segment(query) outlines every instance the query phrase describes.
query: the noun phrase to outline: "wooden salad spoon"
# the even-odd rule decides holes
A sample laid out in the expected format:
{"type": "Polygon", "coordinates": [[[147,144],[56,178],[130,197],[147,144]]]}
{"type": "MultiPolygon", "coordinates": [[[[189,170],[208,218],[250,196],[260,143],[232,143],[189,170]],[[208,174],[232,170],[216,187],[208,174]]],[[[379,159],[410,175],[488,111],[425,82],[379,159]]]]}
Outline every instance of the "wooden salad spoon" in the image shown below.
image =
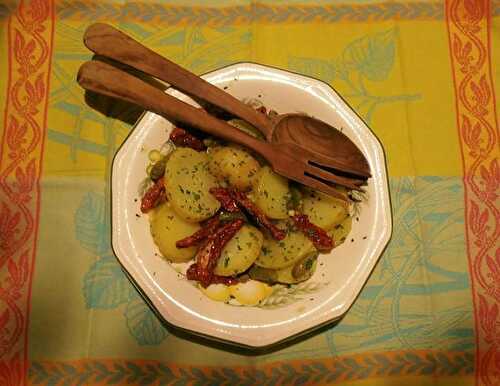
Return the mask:
{"type": "Polygon", "coordinates": [[[77,78],[78,82],[84,89],[137,104],[147,110],[154,112],[174,121],[183,123],[225,140],[237,143],[247,147],[259,154],[267,160],[275,172],[305,185],[341,199],[346,200],[346,196],[333,187],[331,183],[337,183],[355,189],[360,190],[359,186],[353,184],[351,179],[336,175],[327,169],[331,166],[328,158],[308,150],[299,148],[296,144],[290,143],[278,144],[261,141],[251,136],[202,110],[165,93],[161,90],[132,75],[109,64],[98,61],[90,61],[85,63],[80,67],[77,78]]]}
{"type": "Polygon", "coordinates": [[[284,114],[271,118],[257,111],[224,91],[146,47],[121,31],[107,24],[97,23],[88,27],[84,35],[84,43],[92,51],[97,54],[125,64],[168,83],[173,87],[186,94],[212,104],[251,124],[264,134],[267,141],[279,145],[286,143],[294,144],[298,152],[306,150],[322,155],[324,159],[328,159],[328,165],[342,174],[352,175],[354,184],[362,184],[371,176],[369,164],[363,154],[347,136],[337,129],[317,119],[301,114],[284,114]]]}

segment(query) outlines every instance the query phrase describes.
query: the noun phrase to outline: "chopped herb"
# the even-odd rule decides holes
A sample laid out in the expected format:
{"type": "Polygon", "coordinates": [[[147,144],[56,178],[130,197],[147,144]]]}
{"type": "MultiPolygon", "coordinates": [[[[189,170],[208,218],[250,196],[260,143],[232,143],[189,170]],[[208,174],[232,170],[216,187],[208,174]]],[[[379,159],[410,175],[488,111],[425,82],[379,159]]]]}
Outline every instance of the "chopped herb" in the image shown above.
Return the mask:
{"type": "Polygon", "coordinates": [[[229,263],[229,257],[226,257],[224,260],[224,267],[227,267],[229,263]]]}

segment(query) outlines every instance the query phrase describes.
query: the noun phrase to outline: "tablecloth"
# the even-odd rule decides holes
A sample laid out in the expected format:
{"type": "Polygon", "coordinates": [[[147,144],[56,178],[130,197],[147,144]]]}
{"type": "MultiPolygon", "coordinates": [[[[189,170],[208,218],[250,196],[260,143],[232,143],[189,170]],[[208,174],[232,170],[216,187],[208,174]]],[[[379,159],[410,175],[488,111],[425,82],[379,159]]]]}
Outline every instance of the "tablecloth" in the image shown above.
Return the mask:
{"type": "Polygon", "coordinates": [[[1,1],[0,7],[0,247],[0,384],[5,385],[220,385],[331,384],[372,385],[500,385],[500,244],[498,88],[500,83],[500,1],[496,0],[356,0],[212,0],[98,1],[76,0],[1,1]],[[251,61],[291,70],[320,79],[332,85],[363,118],[383,143],[387,157],[394,226],[393,238],[352,308],[338,324],[328,326],[294,343],[263,352],[253,353],[203,341],[162,324],[131,285],[110,249],[110,169],[113,156],[141,112],[111,104],[96,110],[75,81],[77,67],[92,55],[82,44],[83,30],[96,20],[111,23],[173,60],[200,74],[234,62],[251,61]]]}

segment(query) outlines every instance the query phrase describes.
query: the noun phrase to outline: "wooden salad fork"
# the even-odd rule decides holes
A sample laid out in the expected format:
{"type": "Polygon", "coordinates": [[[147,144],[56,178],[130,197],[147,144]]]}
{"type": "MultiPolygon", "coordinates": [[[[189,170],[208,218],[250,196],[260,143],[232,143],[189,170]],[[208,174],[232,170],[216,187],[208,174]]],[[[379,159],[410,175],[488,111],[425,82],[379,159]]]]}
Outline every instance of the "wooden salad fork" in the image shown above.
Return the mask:
{"type": "Polygon", "coordinates": [[[328,165],[344,176],[352,176],[352,185],[361,185],[371,176],[369,164],[363,154],[357,147],[344,133],[320,120],[301,114],[284,114],[271,118],[261,113],[224,91],[146,47],[121,31],[109,25],[101,23],[97,23],[88,27],[84,35],[84,43],[92,51],[97,54],[125,64],[163,81],[186,94],[214,105],[249,123],[263,133],[268,142],[280,145],[289,144],[294,151],[315,153],[324,160],[328,160],[328,165]]]}

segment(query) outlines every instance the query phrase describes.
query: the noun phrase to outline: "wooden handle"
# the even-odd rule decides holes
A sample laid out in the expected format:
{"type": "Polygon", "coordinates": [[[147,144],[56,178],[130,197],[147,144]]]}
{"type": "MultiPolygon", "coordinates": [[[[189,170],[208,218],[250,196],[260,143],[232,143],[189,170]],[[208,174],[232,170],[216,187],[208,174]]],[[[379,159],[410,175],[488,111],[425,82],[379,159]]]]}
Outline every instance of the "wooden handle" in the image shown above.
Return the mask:
{"type": "Polygon", "coordinates": [[[101,23],[96,23],[88,27],[84,35],[84,44],[92,51],[99,55],[105,56],[135,68],[166,82],[182,92],[210,103],[250,123],[262,132],[266,138],[272,135],[272,123],[267,117],[220,89],[201,78],[146,47],[124,33],[109,25],[101,23]]]}
{"type": "Polygon", "coordinates": [[[209,114],[170,95],[125,72],[105,63],[97,61],[85,62],[80,68],[77,77],[78,82],[84,89],[127,101],[139,105],[147,110],[152,111],[169,119],[189,125],[212,135],[249,147],[267,159],[272,155],[273,150],[271,145],[256,139],[233,127],[225,122],[214,117],[209,114]]]}

